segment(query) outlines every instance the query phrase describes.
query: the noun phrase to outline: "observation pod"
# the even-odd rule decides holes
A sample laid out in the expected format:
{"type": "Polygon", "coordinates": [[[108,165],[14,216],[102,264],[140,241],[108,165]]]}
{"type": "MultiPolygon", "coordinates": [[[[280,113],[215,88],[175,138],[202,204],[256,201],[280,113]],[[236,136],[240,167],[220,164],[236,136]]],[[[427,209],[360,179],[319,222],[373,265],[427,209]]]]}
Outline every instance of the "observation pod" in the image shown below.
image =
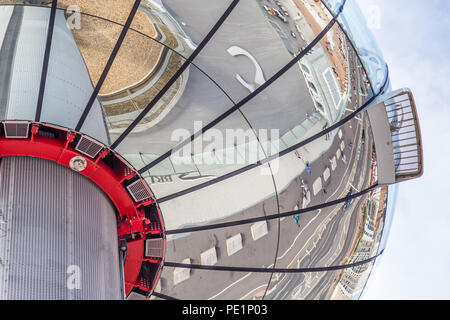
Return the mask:
{"type": "Polygon", "coordinates": [[[413,96],[409,89],[391,90],[388,68],[354,0],[107,0],[89,1],[75,0],[31,1],[0,0],[0,299],[358,299],[376,262],[386,247],[397,183],[422,176],[423,156],[419,122],[413,96]]]}

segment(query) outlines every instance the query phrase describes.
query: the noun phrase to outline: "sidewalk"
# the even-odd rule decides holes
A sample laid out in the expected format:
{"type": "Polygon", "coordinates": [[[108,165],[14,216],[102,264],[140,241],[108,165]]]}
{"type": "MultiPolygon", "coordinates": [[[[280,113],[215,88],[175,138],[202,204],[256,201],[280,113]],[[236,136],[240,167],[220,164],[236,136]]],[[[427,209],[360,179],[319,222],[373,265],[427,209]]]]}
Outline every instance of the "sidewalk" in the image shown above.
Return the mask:
{"type": "MultiPolygon", "coordinates": [[[[262,175],[261,171],[269,169],[266,164],[210,186],[160,204],[164,219],[166,229],[176,229],[188,225],[208,224],[233,215],[257,204],[275,195],[273,181],[271,175],[262,175]]],[[[270,163],[273,171],[278,170],[274,175],[278,193],[282,192],[297,177],[306,170],[306,162],[312,163],[331,147],[335,133],[329,141],[322,137],[303,147],[298,150],[305,162],[302,161],[292,152],[270,163]]],[[[158,198],[163,194],[170,194],[175,190],[183,190],[200,182],[188,183],[182,181],[180,186],[173,188],[177,181],[168,184],[154,184],[150,186],[158,198]]],[[[321,131],[326,120],[324,120],[315,124],[301,140],[305,139],[321,131]]],[[[254,214],[261,216],[261,212],[253,210],[254,214]]],[[[246,215],[239,218],[252,218],[246,215]]]]}

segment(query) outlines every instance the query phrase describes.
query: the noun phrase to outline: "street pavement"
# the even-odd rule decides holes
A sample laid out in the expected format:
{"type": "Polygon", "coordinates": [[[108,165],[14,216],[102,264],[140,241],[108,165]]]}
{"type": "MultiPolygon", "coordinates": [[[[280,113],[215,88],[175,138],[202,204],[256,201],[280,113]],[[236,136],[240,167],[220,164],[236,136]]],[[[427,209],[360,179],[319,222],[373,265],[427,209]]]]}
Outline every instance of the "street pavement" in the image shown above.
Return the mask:
{"type": "MultiPolygon", "coordinates": [[[[286,43],[296,47],[303,47],[307,45],[298,35],[295,39],[290,35],[290,31],[298,33],[294,26],[292,16],[285,25],[279,18],[268,15],[262,6],[265,2],[242,0],[193,63],[209,76],[202,75],[195,67],[191,67],[186,86],[178,101],[171,111],[156,125],[145,130],[133,131],[118,148],[120,153],[126,155],[136,155],[140,152],[153,159],[169,150],[180,141],[171,138],[173,131],[180,128],[186,129],[193,133],[194,121],[203,121],[204,126],[223,113],[250,93],[236,78],[237,74],[250,83],[254,81],[255,67],[248,57],[240,56],[232,57],[227,50],[232,46],[237,46],[249,52],[256,60],[263,71],[266,80],[287,64],[293,57],[286,47],[286,43]],[[273,25],[277,25],[287,40],[281,38],[273,25]]],[[[234,116],[234,123],[229,119],[225,125],[215,126],[221,130],[228,128],[247,128],[247,119],[255,130],[262,128],[269,130],[273,128],[279,129],[281,134],[294,127],[306,119],[306,114],[311,114],[314,110],[314,105],[304,78],[299,67],[295,66],[258,97],[244,106],[241,111],[245,118],[236,112],[234,116]],[[267,121],[274,118],[278,121],[267,121]]],[[[206,1],[203,6],[199,2],[164,0],[163,4],[176,20],[184,22],[183,29],[196,43],[206,34],[204,28],[213,24],[219,12],[225,12],[226,1],[206,1]],[[198,21],[202,21],[202,31],[197,31],[200,27],[198,21]],[[211,14],[206,14],[207,9],[211,14]]],[[[143,166],[136,161],[137,169],[143,166]]],[[[277,7],[274,3],[270,7],[277,7]]],[[[129,160],[134,164],[131,156],[129,160]]]]}
{"type": "MultiPolygon", "coordinates": [[[[287,167],[282,169],[292,172],[288,180],[275,172],[272,188],[277,190],[271,194],[268,179],[261,185],[255,178],[255,172],[247,172],[237,176],[238,179],[227,185],[227,180],[195,192],[190,196],[183,196],[159,205],[166,218],[171,211],[179,221],[170,218],[168,230],[187,226],[232,221],[292,210],[321,203],[346,196],[351,187],[349,182],[356,186],[366,182],[368,171],[368,141],[360,148],[362,131],[369,132],[368,122],[362,116],[362,120],[352,120],[326,139],[314,142],[299,150],[300,158],[293,154],[283,157],[287,167]],[[228,214],[220,216],[220,211],[215,218],[198,219],[207,208],[217,214],[216,208],[228,214]],[[310,198],[305,200],[301,185],[302,179],[308,187],[310,198]],[[250,207],[239,210],[239,189],[242,197],[250,207]],[[211,199],[211,203],[195,203],[197,195],[200,199],[211,199]],[[317,153],[313,145],[321,142],[321,152],[317,153]],[[305,171],[308,162],[311,174],[305,171]],[[220,192],[221,187],[231,191],[220,192]]],[[[213,247],[217,249],[217,265],[249,267],[301,267],[314,266],[319,267],[343,264],[352,249],[361,219],[358,211],[363,198],[354,201],[345,211],[341,205],[302,214],[297,221],[292,217],[268,221],[268,234],[258,240],[252,239],[249,225],[177,235],[168,238],[166,261],[180,262],[187,258],[191,258],[191,263],[200,263],[200,254],[213,247]],[[227,255],[226,240],[239,233],[243,236],[243,248],[231,256],[227,255]]],[[[266,298],[294,299],[303,298],[313,299],[326,297],[337,277],[336,273],[279,275],[203,270],[191,270],[189,279],[174,285],[173,280],[173,268],[165,268],[161,276],[160,289],[162,293],[176,298],[209,299],[240,299],[263,298],[267,292],[266,298]],[[192,292],[192,283],[196,283],[196,291],[192,292]]],[[[354,52],[350,59],[351,76],[354,81],[347,113],[355,110],[367,97],[358,93],[365,88],[354,52]]],[[[292,121],[297,124],[303,122],[311,108],[302,109],[306,104],[296,104],[291,107],[299,114],[292,121]]],[[[235,96],[246,95],[245,88],[239,88],[239,82],[233,81],[235,96]]],[[[208,57],[224,58],[223,53],[210,51],[208,57]]],[[[298,82],[293,81],[294,88],[283,92],[298,92],[298,82]]],[[[230,74],[226,70],[223,81],[229,83],[230,74]]],[[[261,104],[261,113],[266,113],[265,105],[261,104]]],[[[232,30],[228,28],[229,36],[233,36],[232,30]]],[[[222,43],[222,50],[229,44],[222,43]]],[[[244,105],[243,114],[248,114],[244,105]]],[[[285,111],[273,109],[281,114],[285,111]]],[[[229,63],[221,65],[235,65],[229,63]]]]}

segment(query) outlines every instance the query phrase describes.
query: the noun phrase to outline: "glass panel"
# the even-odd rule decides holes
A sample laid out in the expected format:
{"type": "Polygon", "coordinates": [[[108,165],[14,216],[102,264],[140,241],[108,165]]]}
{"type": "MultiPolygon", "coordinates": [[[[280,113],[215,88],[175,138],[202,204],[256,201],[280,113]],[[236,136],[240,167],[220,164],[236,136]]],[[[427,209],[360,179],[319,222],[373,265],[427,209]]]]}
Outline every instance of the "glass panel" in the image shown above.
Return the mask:
{"type": "Polygon", "coordinates": [[[367,283],[368,278],[371,273],[375,263],[375,260],[373,262],[363,265],[348,269],[347,269],[341,274],[339,282],[334,292],[332,297],[338,299],[349,299],[356,300],[360,298],[367,283]]]}
{"type": "Polygon", "coordinates": [[[327,138],[324,136],[306,145],[271,162],[271,166],[280,196],[280,206],[286,210],[291,210],[295,206],[316,205],[346,196],[350,190],[355,193],[374,185],[376,181],[376,157],[369,119],[366,112],[340,127],[327,138]],[[290,201],[288,205],[284,206],[284,200],[293,196],[300,198],[296,201],[290,201]],[[282,196],[284,192],[292,194],[286,198],[282,196]],[[307,193],[307,197],[302,196],[307,193]]]}
{"type": "MultiPolygon", "coordinates": [[[[262,210],[261,208],[249,210],[242,213],[245,209],[250,208],[273,197],[275,193],[274,187],[270,171],[266,165],[261,167],[251,170],[232,178],[205,187],[195,191],[163,202],[158,202],[163,213],[165,225],[167,230],[178,229],[186,226],[210,224],[232,216],[236,215],[232,221],[263,216],[265,214],[272,214],[277,213],[276,207],[272,206],[273,210],[265,210],[266,204],[262,210]],[[264,170],[269,172],[269,176],[261,175],[264,170]],[[258,188],[253,187],[258,184],[258,188]],[[184,210],[179,210],[181,206],[184,210]]],[[[157,198],[162,199],[157,194],[171,194],[179,190],[185,190],[186,184],[194,185],[204,182],[212,181],[215,177],[208,177],[189,181],[185,181],[177,177],[173,177],[169,176],[163,180],[162,178],[156,179],[146,178],[147,182],[155,182],[150,185],[157,198]],[[185,188],[180,188],[180,185],[185,188]]]]}
{"type": "Polygon", "coordinates": [[[325,4],[333,14],[336,14],[340,9],[345,2],[347,0],[321,0],[321,2],[325,3],[325,4]]]}
{"type": "Polygon", "coordinates": [[[328,11],[323,5],[312,0],[297,2],[283,0],[271,2],[259,0],[249,0],[240,2],[221,28],[196,59],[194,63],[209,74],[231,97],[236,102],[253,92],[289,62],[321,32],[332,19],[328,11]]]}
{"type": "Polygon", "coordinates": [[[224,13],[232,2],[231,0],[185,0],[181,1],[175,0],[154,0],[150,1],[142,1],[139,10],[153,25],[152,31],[141,28],[141,23],[133,23],[132,27],[155,39],[166,46],[174,50],[187,58],[196,48],[210,31],[224,13]]]}
{"type": "Polygon", "coordinates": [[[49,6],[50,8],[51,4],[51,1],[47,1],[50,2],[50,3],[45,4],[44,2],[40,1],[21,0],[0,0],[0,5],[15,5],[15,4],[19,5],[23,5],[23,4],[27,5],[38,6],[49,6]]]}
{"type": "MultiPolygon", "coordinates": [[[[352,112],[365,103],[372,95],[362,68],[356,55],[339,26],[335,24],[319,43],[295,65],[269,87],[242,107],[241,110],[258,134],[263,147],[268,145],[272,146],[271,150],[265,148],[266,154],[275,154],[320,132],[342,119],[348,112],[352,112]],[[270,136],[266,135],[266,131],[278,131],[278,135],[274,134],[270,136]]],[[[331,134],[315,141],[316,145],[320,140],[324,148],[329,147],[331,134]]],[[[322,151],[320,146],[314,156],[319,156],[322,151]]]]}
{"type": "MultiPolygon", "coordinates": [[[[179,262],[187,258],[197,261],[191,263],[204,264],[209,262],[222,266],[245,267],[272,267],[275,260],[278,241],[278,221],[276,220],[264,221],[254,223],[222,228],[172,235],[168,236],[167,240],[165,261],[179,262]]],[[[206,225],[213,223],[220,223],[261,216],[265,213],[269,214],[278,213],[277,203],[274,195],[268,199],[262,199],[260,203],[253,205],[250,203],[244,204],[249,207],[244,209],[238,213],[226,218],[213,221],[209,220],[206,225]]],[[[193,222],[183,227],[195,225],[204,225],[200,217],[189,217],[193,222]]],[[[230,201],[239,202],[237,198],[230,201]]],[[[163,210],[163,215],[167,212],[163,210]]]]}
{"type": "Polygon", "coordinates": [[[388,188],[388,191],[386,196],[385,213],[384,219],[382,221],[383,225],[381,238],[382,237],[379,249],[379,253],[386,249],[388,239],[394,216],[397,199],[398,192],[399,188],[398,185],[393,185],[388,188]]]}
{"type": "MultiPolygon", "coordinates": [[[[261,176],[260,171],[256,169],[236,179],[232,179],[165,202],[159,203],[164,219],[166,230],[182,229],[188,227],[208,225],[261,217],[278,212],[278,203],[274,188],[273,181],[270,176],[261,176]],[[252,188],[257,183],[258,189],[252,188]],[[184,209],[180,211],[180,203],[184,209]]],[[[190,263],[208,263],[203,261],[214,260],[214,264],[229,266],[254,267],[272,267],[275,259],[279,234],[278,219],[267,221],[260,221],[248,224],[194,232],[171,235],[167,236],[166,255],[166,261],[179,262],[189,259],[190,263]]],[[[235,286],[238,290],[227,288],[231,282],[227,281],[220,287],[216,287],[214,298],[223,299],[227,297],[239,298],[235,292],[251,294],[249,298],[254,296],[262,297],[264,290],[260,285],[267,284],[268,276],[262,277],[257,275],[250,277],[255,285],[254,289],[240,285],[235,286]],[[247,292],[240,291],[247,289],[247,292]]]]}
{"type": "Polygon", "coordinates": [[[0,7],[0,40],[2,44],[0,52],[0,77],[1,81],[0,96],[0,118],[14,120],[34,120],[35,117],[46,45],[48,25],[51,11],[47,8],[18,6],[14,7],[7,7],[0,7]]]}
{"type": "MultiPolygon", "coordinates": [[[[77,14],[80,13],[96,16],[121,24],[125,24],[135,2],[135,0],[123,0],[119,1],[113,0],[97,0],[93,1],[85,0],[58,0],[58,8],[66,10],[69,22],[70,23],[75,23],[78,18],[77,14]],[[70,15],[73,18],[69,18],[70,15]]],[[[137,14],[135,23],[141,25],[143,29],[148,28],[152,29],[151,23],[145,19],[144,13],[137,14]]]]}
{"type": "Polygon", "coordinates": [[[384,82],[387,72],[386,64],[380,51],[373,35],[366,23],[364,16],[360,10],[356,0],[347,0],[342,13],[339,17],[338,20],[345,30],[355,46],[358,53],[361,58],[368,73],[369,78],[372,83],[373,89],[377,94],[384,82]]]}
{"type": "MultiPolygon", "coordinates": [[[[387,188],[377,189],[357,198],[332,206],[281,219],[279,248],[276,265],[277,268],[301,268],[335,266],[354,263],[376,256],[379,251],[386,209],[387,188]]],[[[376,184],[377,176],[376,156],[372,131],[366,111],[350,122],[342,126],[329,138],[331,145],[323,150],[316,158],[311,158],[317,141],[312,142],[303,148],[281,157],[278,164],[271,163],[277,187],[281,212],[286,212],[325,203],[348,196],[376,184]]],[[[331,272],[325,277],[323,272],[300,275],[284,274],[273,274],[266,299],[309,299],[341,297],[342,292],[334,289],[337,282],[342,276],[342,272],[331,272]]],[[[366,268],[353,273],[356,282],[355,291],[362,289],[367,279],[357,273],[365,272],[366,268]]]]}
{"type": "Polygon", "coordinates": [[[85,15],[81,15],[80,28],[71,28],[72,33],[76,43],[83,57],[88,69],[93,84],[96,85],[116,44],[123,27],[120,25],[94,17],[85,15]]]}
{"type": "Polygon", "coordinates": [[[156,185],[154,191],[158,197],[180,191],[194,186],[204,182],[210,182],[226,174],[255,163],[259,160],[265,157],[262,149],[258,142],[254,133],[242,117],[240,113],[235,113],[224,120],[218,125],[197,138],[192,142],[179,151],[173,153],[167,161],[173,164],[172,169],[163,163],[161,163],[152,168],[144,174],[145,179],[154,174],[153,172],[161,170],[163,166],[171,170],[166,174],[172,174],[176,176],[175,181],[171,187],[170,193],[156,185]]]}
{"type": "Polygon", "coordinates": [[[208,270],[195,270],[185,271],[185,269],[181,269],[165,266],[161,274],[160,282],[157,284],[161,287],[160,293],[182,300],[236,300],[240,299],[249,300],[259,300],[263,297],[270,275],[271,274],[261,273],[233,272],[208,270]]]}
{"type": "MultiPolygon", "coordinates": [[[[373,267],[375,260],[365,264],[351,268],[333,271],[305,273],[275,273],[270,280],[269,288],[265,297],[266,300],[322,300],[327,299],[342,300],[359,299],[364,289],[373,267]]],[[[294,260],[294,265],[298,264],[297,260],[294,260]]],[[[303,259],[299,265],[302,265],[303,259]]]]}
{"type": "MultiPolygon", "coordinates": [[[[338,281],[338,271],[328,271],[326,272],[302,273],[277,273],[272,276],[265,300],[319,300],[335,298],[331,296],[334,294],[333,289],[338,281]]],[[[294,262],[295,266],[298,262],[294,262]]]]}
{"type": "MultiPolygon", "coordinates": [[[[146,156],[142,163],[136,163],[136,168],[142,168],[152,160],[168,151],[181,141],[177,134],[183,133],[188,137],[200,128],[221,114],[226,110],[232,107],[232,103],[226,96],[211,80],[195,67],[191,65],[184,73],[169,89],[166,93],[122,142],[117,149],[120,153],[130,155],[142,153],[146,156]]],[[[111,128],[112,141],[116,140],[129,124],[136,118],[140,110],[123,114],[121,118],[113,114],[108,117],[111,128]]],[[[162,82],[166,84],[169,75],[173,72],[169,70],[160,76],[162,82]]],[[[143,94],[138,105],[143,108],[144,102],[149,103],[149,99],[143,94]]],[[[159,85],[150,92],[153,96],[161,86],[159,85]]],[[[171,57],[176,58],[176,54],[172,52],[171,57]]],[[[130,103],[136,104],[133,99],[130,103]]],[[[105,106],[107,110],[111,107],[105,106]]]]}
{"type": "MultiPolygon", "coordinates": [[[[102,105],[109,133],[113,140],[129,126],[134,119],[141,113],[178,70],[184,61],[181,56],[169,50],[154,40],[133,30],[129,30],[101,89],[96,102],[102,105]]],[[[184,83],[184,76],[178,80],[164,97],[143,120],[149,125],[151,121],[165,113],[171,107],[170,100],[175,100],[184,83]]],[[[83,126],[82,131],[87,130],[87,122],[83,126]]],[[[142,130],[139,126],[137,130],[142,130]]]]}
{"type": "MultiPolygon", "coordinates": [[[[41,121],[56,124],[70,128],[75,128],[94,90],[94,85],[98,80],[102,72],[119,36],[122,27],[98,18],[87,16],[81,16],[81,29],[70,29],[66,23],[67,19],[63,11],[57,11],[56,15],[53,39],[49,62],[49,66],[42,110],[41,121]],[[70,81],[67,80],[67,75],[71,75],[70,81]]],[[[108,133],[104,116],[99,100],[95,100],[90,113],[83,127],[83,132],[105,143],[109,143],[108,133]]]]}
{"type": "MultiPolygon", "coordinates": [[[[313,212],[303,214],[296,219],[286,218],[281,221],[279,252],[276,265],[277,268],[310,268],[345,265],[367,260],[376,256],[378,249],[382,215],[379,206],[379,200],[380,188],[373,193],[367,194],[353,200],[349,206],[343,204],[313,212]]],[[[367,281],[372,263],[336,271],[289,274],[277,273],[272,276],[266,299],[345,299],[358,298],[367,281]]]]}

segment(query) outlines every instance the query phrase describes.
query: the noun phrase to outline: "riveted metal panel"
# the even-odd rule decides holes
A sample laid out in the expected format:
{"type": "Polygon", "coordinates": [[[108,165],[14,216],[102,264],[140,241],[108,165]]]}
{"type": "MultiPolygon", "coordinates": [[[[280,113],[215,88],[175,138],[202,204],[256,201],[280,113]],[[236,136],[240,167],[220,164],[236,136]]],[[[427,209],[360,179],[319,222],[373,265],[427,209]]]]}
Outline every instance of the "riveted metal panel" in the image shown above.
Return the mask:
{"type": "Polygon", "coordinates": [[[120,266],[118,254],[115,210],[109,200],[98,187],[81,175],[63,166],[41,159],[22,157],[1,158],[0,169],[0,222],[1,226],[0,243],[0,299],[122,299],[121,290],[120,266]]]}

